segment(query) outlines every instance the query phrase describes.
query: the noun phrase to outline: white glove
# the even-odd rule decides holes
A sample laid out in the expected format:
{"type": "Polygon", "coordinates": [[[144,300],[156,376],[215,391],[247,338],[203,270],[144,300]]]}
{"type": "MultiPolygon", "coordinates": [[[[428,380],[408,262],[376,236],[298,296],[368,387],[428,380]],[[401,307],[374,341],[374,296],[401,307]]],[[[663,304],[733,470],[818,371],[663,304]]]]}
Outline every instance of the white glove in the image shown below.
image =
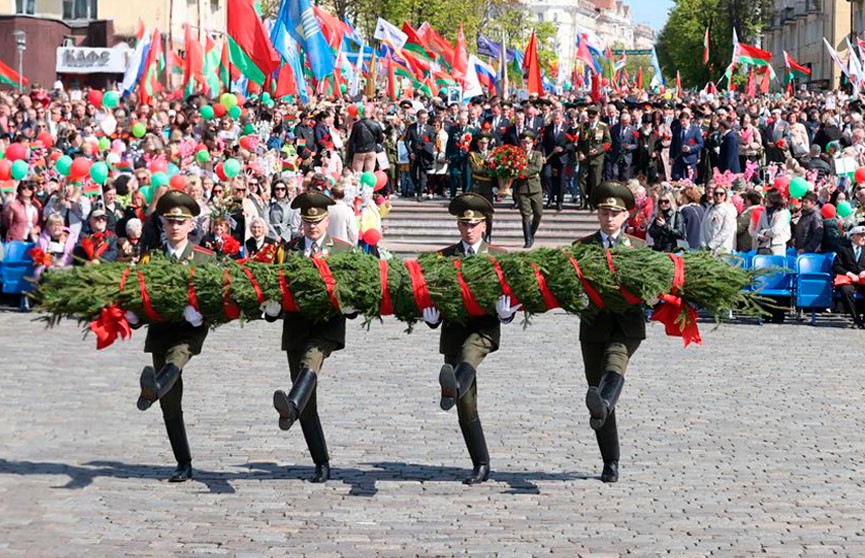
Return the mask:
{"type": "Polygon", "coordinates": [[[140,318],[133,312],[129,310],[124,312],[124,316],[128,323],[132,326],[138,325],[140,322],[140,318]]]}
{"type": "Polygon", "coordinates": [[[426,323],[430,325],[436,325],[441,322],[441,314],[435,307],[429,306],[431,307],[424,308],[422,312],[423,318],[426,323]]]}
{"type": "Polygon", "coordinates": [[[514,315],[518,311],[522,308],[522,304],[518,304],[514,306],[511,306],[511,297],[503,294],[498,300],[496,304],[496,311],[500,321],[505,322],[510,320],[514,315]]]}
{"type": "Polygon", "coordinates": [[[203,315],[196,310],[192,305],[187,305],[184,310],[183,315],[184,315],[184,319],[194,327],[198,327],[202,325],[204,320],[203,315]]]}
{"type": "Polygon", "coordinates": [[[270,317],[275,317],[279,315],[282,310],[282,306],[279,301],[272,300],[268,300],[260,306],[260,307],[264,314],[270,317]]]}
{"type": "Polygon", "coordinates": [[[348,315],[357,314],[358,310],[354,307],[346,304],[347,305],[341,305],[341,313],[344,315],[348,315]]]}

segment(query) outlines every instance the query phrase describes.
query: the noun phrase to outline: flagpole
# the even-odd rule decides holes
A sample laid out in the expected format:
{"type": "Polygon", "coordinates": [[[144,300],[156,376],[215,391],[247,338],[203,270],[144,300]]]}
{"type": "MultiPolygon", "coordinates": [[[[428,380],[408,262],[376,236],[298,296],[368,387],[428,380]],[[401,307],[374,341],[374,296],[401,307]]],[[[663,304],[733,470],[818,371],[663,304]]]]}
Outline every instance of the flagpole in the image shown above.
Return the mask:
{"type": "Polygon", "coordinates": [[[373,49],[365,90],[365,94],[368,100],[371,100],[375,98],[376,84],[377,47],[377,46],[376,44],[373,49]]]}
{"type": "Polygon", "coordinates": [[[500,66],[502,73],[502,96],[503,100],[508,100],[509,96],[509,89],[507,67],[507,45],[506,40],[507,36],[503,28],[501,31],[502,36],[500,58],[500,66]]]}

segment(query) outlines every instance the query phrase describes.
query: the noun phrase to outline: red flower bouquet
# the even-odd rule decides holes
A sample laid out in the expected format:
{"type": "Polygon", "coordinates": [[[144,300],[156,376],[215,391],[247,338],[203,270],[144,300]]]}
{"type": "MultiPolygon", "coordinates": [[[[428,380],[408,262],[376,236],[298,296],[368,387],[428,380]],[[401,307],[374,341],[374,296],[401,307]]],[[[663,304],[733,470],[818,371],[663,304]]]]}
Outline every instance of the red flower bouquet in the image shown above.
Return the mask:
{"type": "Polygon", "coordinates": [[[528,158],[526,153],[521,147],[510,145],[502,145],[493,150],[490,157],[489,166],[495,176],[502,178],[515,178],[526,171],[528,164],[528,158]]]}
{"type": "Polygon", "coordinates": [[[462,135],[457,143],[459,149],[466,153],[470,150],[470,146],[472,141],[472,133],[467,132],[462,135]]]}
{"type": "Polygon", "coordinates": [[[223,235],[222,240],[222,245],[221,250],[223,254],[231,256],[239,253],[241,248],[240,242],[230,235],[223,235]]]}
{"type": "Polygon", "coordinates": [[[41,266],[50,267],[52,262],[51,254],[45,252],[42,248],[34,247],[29,252],[35,266],[41,266]]]}

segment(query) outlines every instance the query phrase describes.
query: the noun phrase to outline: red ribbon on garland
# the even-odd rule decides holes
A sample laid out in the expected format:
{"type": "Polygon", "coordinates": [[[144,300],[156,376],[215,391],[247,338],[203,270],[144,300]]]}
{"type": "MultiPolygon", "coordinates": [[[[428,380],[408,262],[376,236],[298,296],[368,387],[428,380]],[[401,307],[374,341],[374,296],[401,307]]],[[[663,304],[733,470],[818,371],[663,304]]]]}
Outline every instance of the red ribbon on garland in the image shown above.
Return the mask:
{"type": "Polygon", "coordinates": [[[240,308],[230,297],[232,292],[231,285],[231,277],[229,272],[226,268],[224,271],[224,279],[223,283],[224,287],[223,292],[223,312],[227,319],[232,320],[239,319],[241,314],[240,308]]]}
{"type": "Polygon", "coordinates": [[[152,306],[150,298],[146,288],[145,279],[143,272],[139,270],[138,275],[138,279],[141,298],[144,311],[145,314],[150,321],[164,321],[164,319],[156,312],[152,306]]]}
{"type": "Polygon", "coordinates": [[[491,263],[492,263],[498,279],[502,292],[502,294],[511,298],[511,304],[515,306],[519,304],[520,302],[507,281],[502,270],[499,262],[493,257],[488,258],[491,263]]]}
{"type": "Polygon", "coordinates": [[[195,267],[190,265],[189,270],[188,293],[188,304],[193,307],[196,311],[200,311],[195,290],[194,282],[193,282],[195,274],[195,267]]]}
{"type": "Polygon", "coordinates": [[[379,260],[381,295],[380,316],[386,316],[394,314],[392,300],[389,292],[388,277],[388,261],[383,259],[379,260]]]}
{"type": "Polygon", "coordinates": [[[244,273],[248,278],[256,294],[257,300],[259,304],[263,304],[266,301],[259,283],[258,282],[251,271],[245,267],[240,267],[244,273]]]}
{"type": "Polygon", "coordinates": [[[592,303],[600,309],[605,309],[605,304],[596,289],[585,279],[581,269],[576,259],[572,255],[569,260],[575,270],[583,288],[592,303]]]}
{"type": "Polygon", "coordinates": [[[324,258],[318,257],[312,257],[311,259],[325,284],[326,290],[331,303],[335,309],[340,310],[340,305],[336,295],[336,282],[324,258]]]}
{"type": "Polygon", "coordinates": [[[560,307],[560,304],[548,287],[544,277],[536,263],[532,262],[531,264],[545,305],[548,311],[560,307]]]}
{"type": "Polygon", "coordinates": [[[463,304],[470,316],[476,317],[485,315],[486,313],[473,296],[464,278],[461,270],[462,266],[462,261],[459,259],[454,259],[454,266],[457,271],[457,279],[460,287],[463,304]]]}
{"type": "Polygon", "coordinates": [[[114,343],[118,336],[125,340],[131,336],[131,329],[129,324],[125,317],[124,312],[117,304],[113,304],[101,310],[99,318],[90,322],[89,329],[95,334],[97,342],[97,350],[101,350],[109,346],[114,343]]]}
{"type": "MultiPolygon", "coordinates": [[[[621,284],[619,289],[626,302],[632,305],[638,305],[642,303],[642,300],[631,293],[623,286],[621,284]]],[[[614,267],[613,258],[610,250],[608,248],[606,251],[606,258],[610,272],[615,278],[616,272],[614,267]]]]}
{"type": "Polygon", "coordinates": [[[693,341],[701,346],[702,342],[697,323],[697,312],[680,297],[676,296],[679,289],[685,284],[685,266],[683,257],[675,254],[668,254],[674,264],[674,275],[672,288],[669,294],[663,294],[658,297],[662,302],[655,306],[651,320],[663,323],[665,327],[665,333],[669,336],[682,337],[685,348],[693,341]],[[675,323],[681,319],[682,325],[675,323]],[[685,316],[681,315],[685,309],[685,316]]]}
{"type": "Polygon", "coordinates": [[[289,312],[298,312],[300,309],[288,285],[285,276],[284,271],[281,267],[278,272],[278,278],[280,290],[282,298],[282,309],[289,312]]]}
{"type": "Polygon", "coordinates": [[[119,285],[119,292],[120,290],[121,294],[125,287],[129,274],[131,270],[131,267],[127,267],[124,271],[121,277],[119,285]]]}
{"type": "Polygon", "coordinates": [[[420,265],[417,260],[406,260],[404,263],[408,271],[411,280],[413,293],[417,307],[420,313],[423,309],[434,306],[420,265]]]}

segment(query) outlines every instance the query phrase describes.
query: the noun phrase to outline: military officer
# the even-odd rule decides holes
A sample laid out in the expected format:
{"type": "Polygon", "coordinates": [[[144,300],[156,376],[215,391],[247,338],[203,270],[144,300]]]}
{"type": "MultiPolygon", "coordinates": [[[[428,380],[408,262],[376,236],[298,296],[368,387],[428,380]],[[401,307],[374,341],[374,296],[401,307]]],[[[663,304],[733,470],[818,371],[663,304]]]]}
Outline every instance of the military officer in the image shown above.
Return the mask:
{"type": "Polygon", "coordinates": [[[588,120],[579,127],[578,152],[578,158],[580,165],[580,176],[582,192],[582,208],[586,210],[594,197],[593,191],[602,182],[605,152],[611,145],[611,137],[608,125],[600,120],[598,106],[593,104],[586,109],[588,120]]]}
{"type": "MultiPolygon", "coordinates": [[[[274,321],[282,315],[283,321],[282,349],[287,353],[292,386],[288,393],[282,390],[276,390],[273,397],[273,404],[279,415],[279,429],[288,430],[298,419],[316,470],[310,482],[319,483],[327,481],[330,475],[329,458],[323,430],[317,410],[316,397],[317,375],[327,357],[333,352],[345,348],[346,315],[356,316],[356,310],[343,305],[340,314],[323,321],[315,321],[297,312],[283,312],[281,302],[267,301],[263,308],[267,321],[274,321]]],[[[303,236],[292,240],[285,247],[286,257],[299,257],[316,258],[325,257],[335,253],[351,251],[353,247],[348,243],[327,236],[328,218],[328,207],[336,203],[330,198],[320,192],[306,192],[292,200],[291,209],[300,210],[303,236]]]]}
{"type": "MultiPolygon", "coordinates": [[[[192,357],[200,353],[208,331],[208,326],[196,308],[188,304],[184,311],[185,322],[170,322],[149,324],[144,350],[152,355],[153,367],[144,367],[140,379],[141,393],[137,402],[138,408],[143,411],[159,400],[168,436],[178,467],[168,480],[172,482],[181,482],[192,478],[191,456],[184,423],[181,403],[183,390],[182,370],[192,357]]],[[[152,258],[165,256],[172,262],[184,265],[194,264],[198,265],[210,263],[214,258],[213,252],[194,245],[188,238],[195,225],[194,218],[200,214],[200,207],[194,199],[182,191],[172,190],[162,196],[157,203],[156,212],[160,216],[165,234],[165,244],[161,253],[149,252],[142,257],[142,263],[147,263],[152,258]]],[[[140,319],[134,314],[127,311],[126,316],[132,327],[140,327],[140,319]]]]}
{"type": "Polygon", "coordinates": [[[523,248],[532,248],[534,241],[534,237],[541,221],[543,210],[543,190],[540,177],[545,161],[543,154],[535,149],[535,134],[529,129],[520,134],[519,138],[520,146],[526,151],[528,158],[528,165],[526,171],[519,177],[515,178],[513,189],[522,219],[522,225],[525,243],[523,248]]]}
{"type": "MultiPolygon", "coordinates": [[[[473,472],[463,482],[470,485],[484,482],[490,474],[489,454],[477,408],[477,393],[476,370],[487,354],[497,351],[500,340],[500,323],[510,323],[521,305],[511,306],[511,298],[503,295],[496,304],[497,316],[486,316],[471,318],[463,324],[444,319],[440,339],[440,353],[444,355],[445,362],[440,371],[441,400],[440,405],[443,410],[449,410],[456,404],[459,424],[473,464],[473,472]]],[[[487,244],[483,239],[487,222],[494,209],[487,199],[474,193],[457,196],[449,205],[449,212],[457,217],[461,241],[437,252],[444,257],[471,257],[479,254],[488,255],[503,254],[503,250],[487,244]]],[[[440,312],[434,307],[423,309],[423,318],[430,327],[435,328],[442,322],[440,312]]]]}
{"type": "MultiPolygon", "coordinates": [[[[629,360],[645,337],[645,318],[641,307],[634,307],[622,313],[613,313],[603,309],[594,318],[581,320],[579,335],[586,377],[589,387],[586,397],[586,404],[590,413],[590,425],[595,431],[604,465],[601,477],[602,482],[614,482],[618,481],[619,445],[616,421],[615,407],[623,387],[625,374],[629,360]]],[[[620,246],[634,247],[644,243],[639,239],[630,237],[623,232],[622,228],[635,204],[633,193],[621,183],[609,181],[603,183],[593,191],[592,205],[598,209],[599,231],[576,242],[582,244],[594,244],[609,248],[620,246]]]]}
{"type": "MultiPolygon", "coordinates": [[[[487,200],[492,207],[493,202],[493,188],[496,184],[495,179],[488,165],[491,153],[489,149],[492,137],[487,131],[481,131],[475,137],[477,150],[469,153],[468,161],[472,179],[472,192],[478,194],[487,200]]],[[[486,224],[486,232],[484,238],[486,242],[490,242],[492,237],[492,222],[491,217],[486,224]]]]}

